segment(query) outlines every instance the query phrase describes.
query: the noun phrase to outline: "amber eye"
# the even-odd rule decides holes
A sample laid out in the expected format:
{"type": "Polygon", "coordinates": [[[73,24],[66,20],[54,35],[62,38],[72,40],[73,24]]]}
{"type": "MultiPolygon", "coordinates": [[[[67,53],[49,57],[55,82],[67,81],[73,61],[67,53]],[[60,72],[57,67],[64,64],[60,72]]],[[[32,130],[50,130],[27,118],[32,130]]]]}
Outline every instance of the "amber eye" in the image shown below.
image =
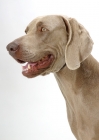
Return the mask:
{"type": "Polygon", "coordinates": [[[41,30],[42,32],[46,32],[48,30],[46,28],[42,27],[41,30]]]}

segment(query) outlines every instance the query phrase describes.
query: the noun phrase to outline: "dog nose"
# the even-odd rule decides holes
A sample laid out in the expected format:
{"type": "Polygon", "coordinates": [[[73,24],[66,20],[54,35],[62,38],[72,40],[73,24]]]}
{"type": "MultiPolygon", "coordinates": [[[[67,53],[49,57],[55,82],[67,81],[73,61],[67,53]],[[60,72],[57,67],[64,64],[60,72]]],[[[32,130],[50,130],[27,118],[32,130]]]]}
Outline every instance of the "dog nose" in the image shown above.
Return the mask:
{"type": "Polygon", "coordinates": [[[7,49],[9,52],[10,53],[14,53],[18,50],[19,46],[20,45],[14,42],[11,43],[7,45],[7,49]]]}

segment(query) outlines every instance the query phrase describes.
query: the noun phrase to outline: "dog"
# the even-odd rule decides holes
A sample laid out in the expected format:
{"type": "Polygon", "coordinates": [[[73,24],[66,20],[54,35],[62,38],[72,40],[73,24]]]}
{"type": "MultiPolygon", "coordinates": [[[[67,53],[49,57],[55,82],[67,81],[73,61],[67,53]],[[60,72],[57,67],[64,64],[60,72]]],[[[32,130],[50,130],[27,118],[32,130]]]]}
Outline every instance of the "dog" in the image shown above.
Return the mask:
{"type": "Polygon", "coordinates": [[[99,64],[97,60],[91,55],[92,48],[93,46],[93,42],[88,32],[76,19],[65,16],[57,15],[48,15],[46,16],[38,17],[33,20],[27,27],[25,31],[26,35],[20,37],[7,45],[7,49],[9,53],[17,62],[22,63],[27,63],[22,68],[22,74],[30,79],[39,75],[45,75],[51,73],[53,73],[56,79],[62,93],[66,101],[68,119],[71,129],[77,140],[99,140],[99,64]]]}

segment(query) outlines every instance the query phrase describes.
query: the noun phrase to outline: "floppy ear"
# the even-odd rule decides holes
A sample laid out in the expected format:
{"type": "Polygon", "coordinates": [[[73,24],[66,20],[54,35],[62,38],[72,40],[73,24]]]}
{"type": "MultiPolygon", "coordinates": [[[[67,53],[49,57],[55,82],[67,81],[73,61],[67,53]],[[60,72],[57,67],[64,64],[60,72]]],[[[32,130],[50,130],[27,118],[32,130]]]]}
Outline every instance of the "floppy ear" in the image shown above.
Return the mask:
{"type": "Polygon", "coordinates": [[[69,19],[68,17],[68,19],[64,17],[63,18],[63,19],[65,23],[66,27],[67,25],[68,33],[69,35],[68,40],[65,51],[65,60],[68,68],[72,70],[74,70],[80,67],[80,63],[86,59],[88,57],[92,50],[93,42],[89,35],[89,34],[84,27],[75,20],[76,19],[71,18],[69,19]]]}

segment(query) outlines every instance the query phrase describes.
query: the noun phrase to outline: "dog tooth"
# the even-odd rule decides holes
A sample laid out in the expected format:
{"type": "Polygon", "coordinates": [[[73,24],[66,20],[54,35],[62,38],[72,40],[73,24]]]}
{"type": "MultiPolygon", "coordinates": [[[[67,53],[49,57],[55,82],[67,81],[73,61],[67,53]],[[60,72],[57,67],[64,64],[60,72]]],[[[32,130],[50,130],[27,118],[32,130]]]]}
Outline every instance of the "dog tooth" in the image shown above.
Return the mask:
{"type": "Polygon", "coordinates": [[[28,69],[31,69],[30,64],[28,64],[28,69]]]}
{"type": "Polygon", "coordinates": [[[26,63],[21,64],[22,66],[26,66],[27,65],[27,61],[26,63]]]}
{"type": "Polygon", "coordinates": [[[41,60],[43,61],[43,59],[44,61],[46,57],[43,57],[41,60]]]}

